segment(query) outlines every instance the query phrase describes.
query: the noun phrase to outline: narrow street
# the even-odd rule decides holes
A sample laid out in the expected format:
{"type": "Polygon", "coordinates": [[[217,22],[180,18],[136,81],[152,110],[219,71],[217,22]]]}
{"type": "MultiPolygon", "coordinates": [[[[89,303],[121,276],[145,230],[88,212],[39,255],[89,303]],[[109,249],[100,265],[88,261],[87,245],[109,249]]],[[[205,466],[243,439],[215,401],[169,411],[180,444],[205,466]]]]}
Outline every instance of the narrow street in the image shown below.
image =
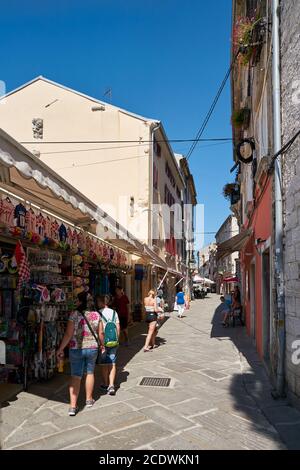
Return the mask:
{"type": "Polygon", "coordinates": [[[15,400],[5,403],[1,411],[1,441],[3,449],[78,449],[83,450],[120,449],[300,449],[300,414],[281,400],[274,401],[270,395],[271,385],[253,346],[242,327],[224,329],[220,324],[219,296],[212,294],[206,299],[194,301],[191,308],[180,321],[173,312],[159,331],[158,340],[159,347],[153,351],[145,354],[142,349],[144,340],[144,324],[132,330],[131,347],[119,349],[118,391],[115,397],[106,396],[96,393],[96,403],[91,410],[82,409],[76,417],[67,417],[68,402],[67,375],[59,375],[52,381],[30,387],[28,391],[20,393],[15,400]],[[141,379],[148,376],[172,378],[169,388],[139,386],[141,379]]]}

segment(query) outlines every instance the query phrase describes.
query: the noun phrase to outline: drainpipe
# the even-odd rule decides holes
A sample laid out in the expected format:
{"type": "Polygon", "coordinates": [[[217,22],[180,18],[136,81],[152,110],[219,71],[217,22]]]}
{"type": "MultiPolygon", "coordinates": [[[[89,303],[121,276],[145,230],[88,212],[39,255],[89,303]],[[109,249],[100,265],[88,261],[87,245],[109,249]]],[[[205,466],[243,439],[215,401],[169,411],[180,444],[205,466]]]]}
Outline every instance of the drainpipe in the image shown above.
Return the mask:
{"type": "Polygon", "coordinates": [[[148,245],[152,250],[153,244],[153,211],[152,207],[153,203],[153,173],[154,151],[154,139],[155,133],[160,127],[160,122],[158,125],[151,129],[151,152],[149,160],[149,199],[148,222],[148,245]]]}
{"type": "MultiPolygon", "coordinates": [[[[285,310],[284,283],[283,240],[283,211],[282,192],[281,155],[275,161],[274,183],[275,197],[275,276],[277,300],[277,327],[278,349],[277,381],[275,395],[280,397],[284,396],[285,380],[285,310]]],[[[272,71],[273,93],[273,137],[274,153],[276,153],[282,148],[281,133],[281,99],[280,76],[280,12],[279,8],[280,0],[272,0],[272,6],[273,28],[272,27],[273,52],[272,71]]]]}

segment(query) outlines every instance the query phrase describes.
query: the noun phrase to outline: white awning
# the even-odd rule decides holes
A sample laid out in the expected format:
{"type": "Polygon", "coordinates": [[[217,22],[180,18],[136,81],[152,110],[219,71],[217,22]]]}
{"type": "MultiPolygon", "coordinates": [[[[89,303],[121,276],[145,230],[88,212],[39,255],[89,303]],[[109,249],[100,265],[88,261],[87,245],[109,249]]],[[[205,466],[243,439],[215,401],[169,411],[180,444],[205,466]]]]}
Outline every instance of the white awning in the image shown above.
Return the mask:
{"type": "Polygon", "coordinates": [[[27,200],[43,209],[53,213],[103,239],[124,250],[141,256],[144,252],[144,246],[131,234],[123,227],[71,185],[9,135],[0,128],[0,186],[7,191],[11,191],[18,196],[27,200]]]}

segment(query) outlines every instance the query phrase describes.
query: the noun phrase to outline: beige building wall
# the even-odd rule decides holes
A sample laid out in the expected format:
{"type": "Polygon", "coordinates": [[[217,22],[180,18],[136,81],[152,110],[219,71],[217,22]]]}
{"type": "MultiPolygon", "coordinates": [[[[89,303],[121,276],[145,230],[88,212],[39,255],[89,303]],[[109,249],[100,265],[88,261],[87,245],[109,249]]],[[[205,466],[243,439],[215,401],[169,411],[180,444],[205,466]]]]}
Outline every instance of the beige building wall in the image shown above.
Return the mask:
{"type": "Polygon", "coordinates": [[[99,205],[144,243],[148,241],[149,165],[149,159],[151,155],[151,145],[143,143],[120,143],[119,141],[147,141],[151,139],[150,128],[152,121],[137,117],[108,104],[102,105],[94,100],[43,79],[39,79],[4,98],[6,102],[0,103],[0,126],[7,132],[36,154],[39,152],[41,159],[90,199],[99,205]],[[43,139],[34,139],[32,119],[43,119],[43,139]],[[88,143],[95,140],[104,141],[118,141],[117,143],[88,143]],[[58,144],[50,142],[63,142],[58,144]]]}

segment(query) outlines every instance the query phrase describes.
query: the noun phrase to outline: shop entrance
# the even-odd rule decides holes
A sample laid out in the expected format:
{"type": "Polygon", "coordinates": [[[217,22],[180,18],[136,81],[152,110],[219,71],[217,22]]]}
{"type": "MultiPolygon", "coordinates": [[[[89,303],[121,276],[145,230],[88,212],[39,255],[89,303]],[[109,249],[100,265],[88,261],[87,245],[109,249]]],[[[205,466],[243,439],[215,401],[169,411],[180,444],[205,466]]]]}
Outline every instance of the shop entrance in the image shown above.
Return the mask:
{"type": "Polygon", "coordinates": [[[256,272],[255,261],[253,261],[250,266],[250,287],[249,291],[250,297],[250,307],[251,329],[251,334],[252,338],[256,341],[256,299],[255,282],[256,272]]]}
{"type": "Polygon", "coordinates": [[[270,360],[270,310],[271,300],[270,277],[270,253],[269,249],[263,253],[262,258],[262,295],[263,317],[263,353],[264,359],[268,364],[270,360]]]}

